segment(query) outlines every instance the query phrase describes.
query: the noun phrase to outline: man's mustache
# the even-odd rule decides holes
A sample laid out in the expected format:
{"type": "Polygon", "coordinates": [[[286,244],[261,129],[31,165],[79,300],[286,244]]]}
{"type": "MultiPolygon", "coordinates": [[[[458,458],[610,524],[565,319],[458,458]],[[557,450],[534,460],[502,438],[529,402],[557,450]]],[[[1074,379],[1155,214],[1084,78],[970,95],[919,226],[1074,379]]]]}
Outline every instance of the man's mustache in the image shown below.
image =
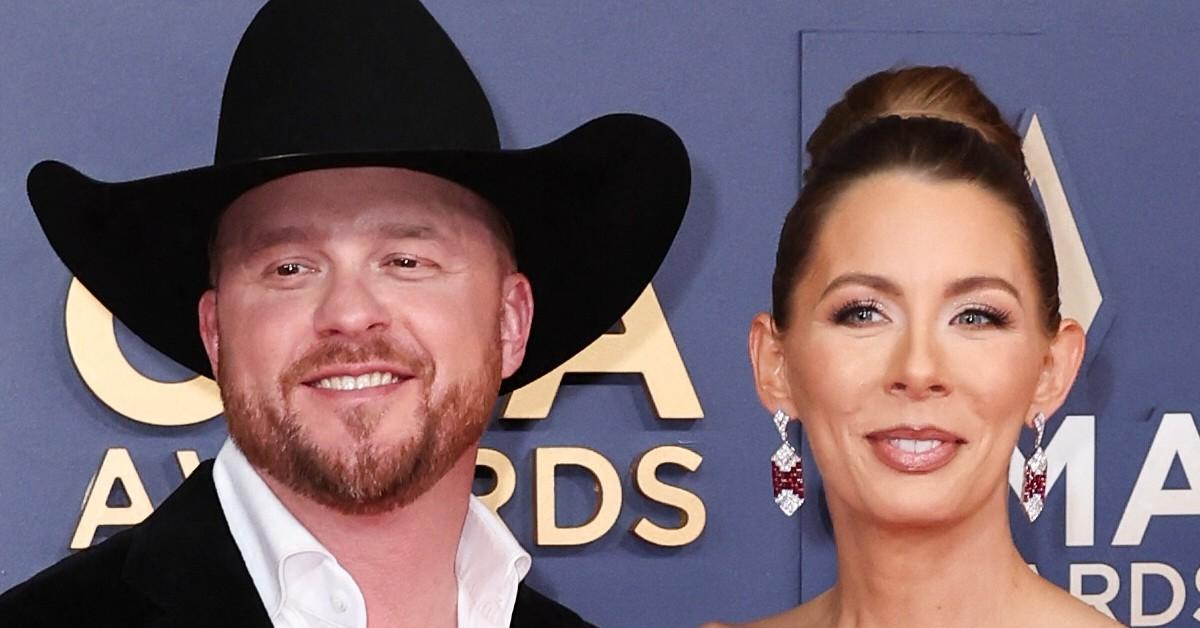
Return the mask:
{"type": "Polygon", "coordinates": [[[423,381],[429,381],[434,371],[433,363],[427,353],[416,347],[403,347],[382,336],[376,336],[357,343],[344,340],[328,341],[314,346],[285,370],[279,379],[282,391],[287,391],[311,379],[314,372],[332,366],[372,362],[383,362],[423,381]]]}

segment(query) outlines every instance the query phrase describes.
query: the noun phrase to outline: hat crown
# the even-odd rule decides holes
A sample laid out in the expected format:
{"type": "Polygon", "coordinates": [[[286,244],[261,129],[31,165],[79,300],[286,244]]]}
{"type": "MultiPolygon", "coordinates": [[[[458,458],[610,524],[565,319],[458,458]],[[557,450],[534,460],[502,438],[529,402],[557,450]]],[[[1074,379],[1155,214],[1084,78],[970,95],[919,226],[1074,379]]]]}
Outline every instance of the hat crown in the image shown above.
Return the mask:
{"type": "Polygon", "coordinates": [[[499,150],[499,136],[490,104],[462,54],[421,3],[415,0],[271,0],[262,8],[244,34],[232,60],[223,95],[215,157],[218,165],[292,154],[453,149],[499,150]]]}

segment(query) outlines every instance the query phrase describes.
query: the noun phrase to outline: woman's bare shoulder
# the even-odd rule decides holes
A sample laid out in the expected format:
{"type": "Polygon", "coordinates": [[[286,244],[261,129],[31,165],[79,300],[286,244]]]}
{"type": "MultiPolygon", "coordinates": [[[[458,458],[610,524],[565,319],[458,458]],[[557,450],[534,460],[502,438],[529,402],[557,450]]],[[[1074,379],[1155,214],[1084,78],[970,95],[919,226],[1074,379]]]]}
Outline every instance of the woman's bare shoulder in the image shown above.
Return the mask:
{"type": "Polygon", "coordinates": [[[1061,628],[1067,626],[1085,628],[1109,628],[1123,626],[1121,624],[1090,605],[1078,599],[1066,591],[1047,581],[1044,597],[1037,612],[1038,616],[1046,618],[1048,628],[1061,628]]]}
{"type": "Polygon", "coordinates": [[[713,622],[704,624],[702,628],[802,628],[810,626],[828,626],[829,611],[828,606],[829,600],[828,591],[805,603],[786,610],[780,613],[745,623],[727,623],[713,622]]]}
{"type": "MultiPolygon", "coordinates": [[[[1123,625],[1047,581],[1040,594],[1033,599],[1039,599],[1036,617],[1049,620],[1048,628],[1111,628],[1123,625]]],[[[704,624],[702,628],[781,628],[828,627],[831,619],[830,596],[828,591],[808,602],[774,615],[744,623],[732,623],[712,622],[704,624]]],[[[1038,620],[1026,623],[1030,626],[1038,625],[1038,620]]]]}
{"type": "Polygon", "coordinates": [[[1053,610],[1044,610],[1042,615],[1048,619],[1047,628],[1060,628],[1066,626],[1085,628],[1111,628],[1124,626],[1091,606],[1072,598],[1072,603],[1055,604],[1053,610]]]}

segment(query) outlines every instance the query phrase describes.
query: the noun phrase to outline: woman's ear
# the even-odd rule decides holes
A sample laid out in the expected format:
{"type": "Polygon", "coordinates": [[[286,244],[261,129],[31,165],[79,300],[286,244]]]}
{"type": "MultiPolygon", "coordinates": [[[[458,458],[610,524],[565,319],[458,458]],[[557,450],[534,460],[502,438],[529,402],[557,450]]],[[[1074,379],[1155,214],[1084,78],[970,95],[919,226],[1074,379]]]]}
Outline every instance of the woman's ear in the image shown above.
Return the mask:
{"type": "Polygon", "coordinates": [[[749,331],[748,348],[758,396],[765,409],[772,413],[780,409],[792,416],[797,416],[797,412],[791,396],[790,385],[786,375],[787,371],[784,348],[781,335],[776,328],[773,318],[768,313],[759,313],[753,319],[749,331]]]}
{"type": "MultiPolygon", "coordinates": [[[[1078,322],[1072,319],[1064,319],[1060,324],[1058,331],[1052,339],[1047,352],[1043,360],[1042,369],[1034,399],[1034,410],[1049,416],[1060,408],[1074,383],[1084,356],[1086,347],[1086,333],[1078,322]]],[[[1032,424],[1032,416],[1027,418],[1027,423],[1032,424]]]]}

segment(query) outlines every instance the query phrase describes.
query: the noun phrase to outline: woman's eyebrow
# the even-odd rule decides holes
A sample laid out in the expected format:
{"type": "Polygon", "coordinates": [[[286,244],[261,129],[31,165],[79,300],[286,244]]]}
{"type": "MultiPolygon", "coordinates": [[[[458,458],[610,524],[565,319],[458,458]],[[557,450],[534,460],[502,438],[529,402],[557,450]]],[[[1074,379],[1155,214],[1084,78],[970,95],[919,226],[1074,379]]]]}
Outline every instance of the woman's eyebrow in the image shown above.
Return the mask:
{"type": "MultiPolygon", "coordinates": [[[[1008,293],[1020,300],[1020,291],[1008,281],[1002,278],[994,276],[977,275],[961,278],[954,281],[947,287],[944,294],[947,298],[958,296],[973,291],[987,289],[997,289],[1008,293]]],[[[898,297],[902,292],[899,286],[891,280],[883,276],[865,273],[848,273],[839,276],[831,281],[821,294],[822,298],[831,292],[846,285],[860,285],[898,297]]]]}
{"type": "Polygon", "coordinates": [[[860,285],[880,291],[893,296],[900,296],[901,290],[895,282],[883,276],[865,273],[848,273],[839,276],[831,281],[821,294],[821,299],[833,291],[845,285],[860,285]]]}
{"type": "Polygon", "coordinates": [[[1019,301],[1021,293],[1009,282],[999,277],[982,275],[965,277],[954,281],[945,290],[946,298],[959,296],[974,291],[986,289],[997,289],[1009,293],[1019,301]]]}

